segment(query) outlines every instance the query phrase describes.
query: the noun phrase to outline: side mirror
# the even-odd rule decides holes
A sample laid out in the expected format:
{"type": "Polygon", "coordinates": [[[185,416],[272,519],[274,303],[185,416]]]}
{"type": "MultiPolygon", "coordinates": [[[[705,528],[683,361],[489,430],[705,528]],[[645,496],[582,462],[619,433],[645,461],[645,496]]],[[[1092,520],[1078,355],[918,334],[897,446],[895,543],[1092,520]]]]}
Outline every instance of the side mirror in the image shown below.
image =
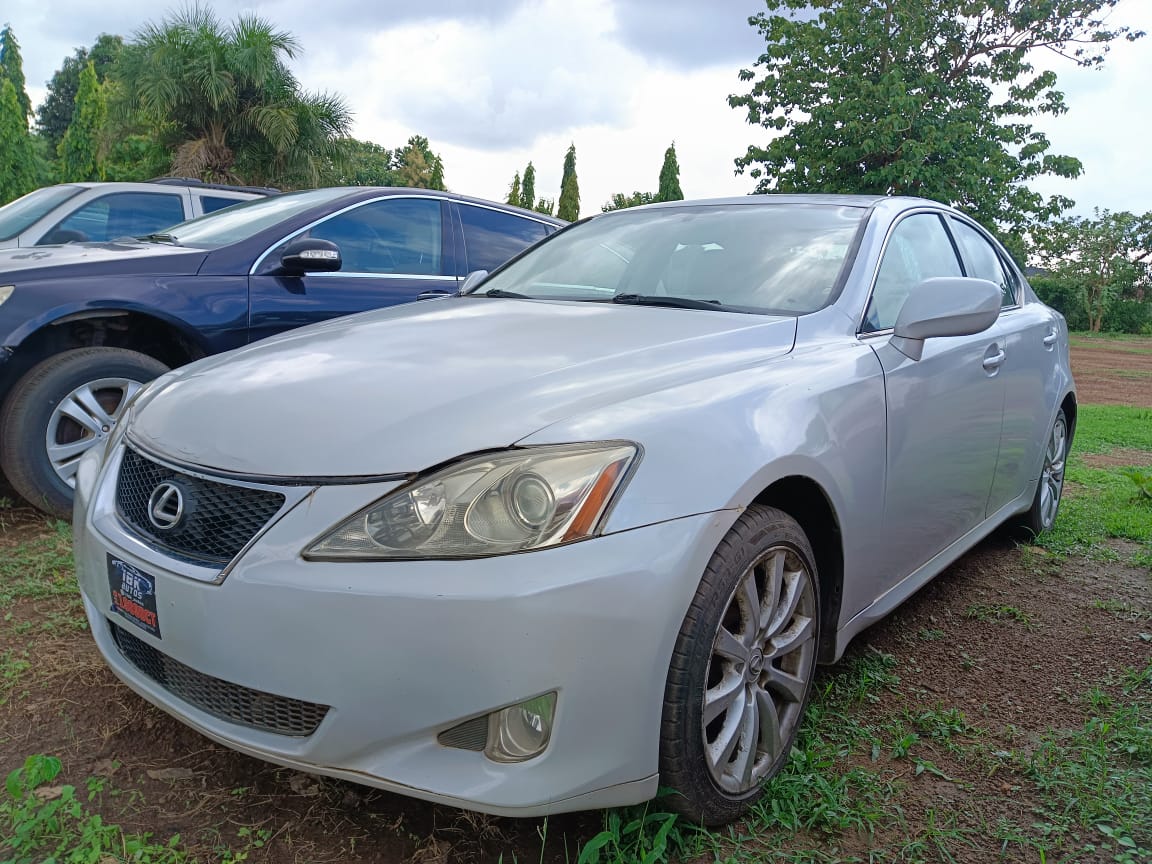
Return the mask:
{"type": "Polygon", "coordinates": [[[469,273],[464,280],[457,292],[462,295],[467,293],[479,285],[487,278],[489,271],[485,270],[477,270],[469,273]]]}
{"type": "Polygon", "coordinates": [[[982,332],[992,326],[998,317],[1002,301],[1001,288],[991,281],[966,277],[938,277],[924,280],[913,289],[901,308],[894,326],[891,342],[892,346],[913,360],[921,360],[925,338],[971,335],[982,332]]]}
{"type": "Polygon", "coordinates": [[[314,238],[303,238],[291,242],[285,247],[281,255],[278,276],[300,276],[307,272],[338,272],[342,266],[341,254],[338,246],[330,241],[314,238]]]}

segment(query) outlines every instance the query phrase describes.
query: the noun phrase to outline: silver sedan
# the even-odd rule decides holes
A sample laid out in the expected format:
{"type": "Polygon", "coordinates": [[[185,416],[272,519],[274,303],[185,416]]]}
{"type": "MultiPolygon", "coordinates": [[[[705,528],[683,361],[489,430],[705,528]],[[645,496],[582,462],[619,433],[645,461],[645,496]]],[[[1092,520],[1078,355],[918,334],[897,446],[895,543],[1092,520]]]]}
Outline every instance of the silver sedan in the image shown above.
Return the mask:
{"type": "Polygon", "coordinates": [[[604,214],[566,228],[491,274],[472,274],[458,295],[314,326],[173,371],[142,391],[103,451],[87,455],[78,474],[75,532],[78,573],[93,636],[109,665],[131,688],[213,740],[280,764],[493,814],[532,815],[637,803],[670,786],[669,806],[710,825],[740,817],[787,759],[820,662],[836,662],[854,635],[884,616],[998,526],[1012,519],[1039,533],[1055,520],[1076,413],[1065,320],[1038,300],[1003,247],[965,215],[924,199],[757,195],[742,199],[668,204],[604,214]]]}

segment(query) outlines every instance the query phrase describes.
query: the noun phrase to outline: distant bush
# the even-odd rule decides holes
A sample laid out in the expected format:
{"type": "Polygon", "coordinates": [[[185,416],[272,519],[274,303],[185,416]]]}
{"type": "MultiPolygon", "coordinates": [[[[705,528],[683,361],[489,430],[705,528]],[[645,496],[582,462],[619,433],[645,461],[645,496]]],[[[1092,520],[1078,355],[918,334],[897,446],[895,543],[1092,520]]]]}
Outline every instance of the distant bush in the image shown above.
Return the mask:
{"type": "MultiPolygon", "coordinates": [[[[1060,312],[1066,318],[1070,331],[1087,331],[1091,329],[1082,291],[1073,278],[1051,274],[1031,276],[1028,281],[1043,302],[1060,312]]],[[[1101,331],[1106,332],[1152,335],[1152,299],[1139,299],[1123,297],[1113,297],[1105,305],[1101,331]]]]}

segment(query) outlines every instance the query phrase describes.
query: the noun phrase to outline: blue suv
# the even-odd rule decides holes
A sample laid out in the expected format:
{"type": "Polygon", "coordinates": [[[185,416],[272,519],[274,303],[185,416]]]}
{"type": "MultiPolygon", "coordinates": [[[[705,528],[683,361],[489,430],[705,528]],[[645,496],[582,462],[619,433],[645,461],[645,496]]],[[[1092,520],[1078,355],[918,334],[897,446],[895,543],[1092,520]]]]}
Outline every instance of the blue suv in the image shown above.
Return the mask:
{"type": "Polygon", "coordinates": [[[81,455],[107,437],[129,399],[145,383],[170,368],[309,323],[386,306],[455,293],[469,271],[491,270],[565,224],[538,213],[443,192],[362,187],[310,190],[247,202],[144,237],[0,252],[0,467],[15,490],[37,507],[64,517],[70,513],[75,468],[81,455]]]}

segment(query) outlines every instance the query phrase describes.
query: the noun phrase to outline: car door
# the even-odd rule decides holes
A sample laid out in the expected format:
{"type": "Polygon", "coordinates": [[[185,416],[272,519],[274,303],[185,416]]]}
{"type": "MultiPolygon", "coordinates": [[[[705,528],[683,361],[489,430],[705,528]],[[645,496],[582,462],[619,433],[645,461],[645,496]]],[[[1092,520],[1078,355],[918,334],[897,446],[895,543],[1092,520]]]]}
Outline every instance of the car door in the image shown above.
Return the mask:
{"type": "Polygon", "coordinates": [[[414,301],[423,293],[435,290],[456,290],[455,263],[443,200],[429,196],[392,196],[360,203],[325,218],[285,238],[258,262],[250,280],[250,340],[255,340],[305,324],[382,307],[414,301]],[[342,264],[341,271],[293,277],[277,276],[281,249],[289,242],[304,236],[332,241],[341,249],[342,264]]]}
{"type": "Polygon", "coordinates": [[[1003,303],[998,324],[1003,338],[1006,357],[1000,373],[1006,390],[1004,417],[997,465],[987,507],[990,516],[1028,490],[1038,471],[1056,396],[1052,393],[1058,335],[1057,321],[1052,311],[1042,304],[1022,304],[1022,285],[1013,267],[982,230],[962,219],[951,217],[950,224],[968,274],[1001,284],[1003,303]]]}
{"type": "Polygon", "coordinates": [[[983,521],[995,471],[1006,388],[999,368],[1004,359],[1003,342],[998,325],[973,336],[931,338],[925,341],[922,359],[913,362],[887,341],[900,308],[913,287],[925,278],[963,275],[962,267],[941,213],[921,212],[904,217],[892,230],[886,242],[863,327],[883,367],[885,379],[887,431],[884,501],[884,549],[880,564],[893,583],[910,574],[983,521]]]}

